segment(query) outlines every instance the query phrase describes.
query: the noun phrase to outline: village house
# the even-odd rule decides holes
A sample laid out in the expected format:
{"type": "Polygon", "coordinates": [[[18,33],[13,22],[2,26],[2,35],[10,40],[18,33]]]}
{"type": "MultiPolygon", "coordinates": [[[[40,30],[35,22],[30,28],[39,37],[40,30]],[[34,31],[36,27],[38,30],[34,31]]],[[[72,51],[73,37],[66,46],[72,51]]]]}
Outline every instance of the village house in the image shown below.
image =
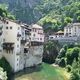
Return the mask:
{"type": "Polygon", "coordinates": [[[26,24],[21,23],[19,22],[15,22],[11,20],[7,19],[1,19],[0,22],[0,59],[2,56],[6,58],[6,59],[10,64],[13,70],[13,72],[17,72],[24,69],[24,68],[28,67],[35,66],[42,63],[43,48],[44,38],[43,28],[40,26],[36,24],[34,24],[30,26],[29,26],[26,24]]]}
{"type": "Polygon", "coordinates": [[[80,23],[70,23],[72,24],[69,23],[65,28],[64,26],[64,31],[59,31],[54,34],[53,34],[49,36],[49,40],[56,40],[60,42],[61,43],[74,43],[79,41],[80,33],[80,23]]]}

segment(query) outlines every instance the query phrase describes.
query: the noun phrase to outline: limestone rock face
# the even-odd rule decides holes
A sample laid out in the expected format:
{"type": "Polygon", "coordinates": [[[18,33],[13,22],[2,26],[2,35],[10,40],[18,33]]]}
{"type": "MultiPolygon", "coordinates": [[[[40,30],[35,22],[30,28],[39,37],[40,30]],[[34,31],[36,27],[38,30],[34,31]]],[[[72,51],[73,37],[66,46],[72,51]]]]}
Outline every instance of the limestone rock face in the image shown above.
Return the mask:
{"type": "Polygon", "coordinates": [[[42,63],[43,50],[43,46],[34,46],[30,48],[29,53],[27,53],[26,58],[26,60],[25,67],[29,67],[38,65],[38,64],[42,63]]]}

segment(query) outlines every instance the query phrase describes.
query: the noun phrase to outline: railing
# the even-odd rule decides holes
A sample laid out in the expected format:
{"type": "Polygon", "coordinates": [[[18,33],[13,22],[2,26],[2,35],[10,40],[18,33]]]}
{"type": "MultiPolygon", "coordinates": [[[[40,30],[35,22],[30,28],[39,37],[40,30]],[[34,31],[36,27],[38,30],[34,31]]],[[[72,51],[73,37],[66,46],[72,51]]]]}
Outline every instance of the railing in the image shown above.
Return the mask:
{"type": "Polygon", "coordinates": [[[25,44],[26,42],[27,41],[22,39],[21,42],[21,44],[25,44]]]}
{"type": "Polygon", "coordinates": [[[79,37],[57,37],[59,38],[54,38],[50,39],[49,37],[49,40],[55,40],[61,42],[76,42],[78,38],[79,37]]]}
{"type": "Polygon", "coordinates": [[[9,50],[13,50],[14,48],[13,44],[15,43],[3,43],[3,51],[4,49],[9,50]]]}

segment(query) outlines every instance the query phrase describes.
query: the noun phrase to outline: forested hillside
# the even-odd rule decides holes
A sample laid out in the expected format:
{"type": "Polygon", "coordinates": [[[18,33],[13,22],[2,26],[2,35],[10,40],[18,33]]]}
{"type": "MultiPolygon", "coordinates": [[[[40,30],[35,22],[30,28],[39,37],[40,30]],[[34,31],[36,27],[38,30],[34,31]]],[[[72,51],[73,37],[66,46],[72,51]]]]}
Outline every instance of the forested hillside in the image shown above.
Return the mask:
{"type": "Polygon", "coordinates": [[[49,31],[50,29],[50,33],[52,31],[56,31],[60,29],[64,29],[62,28],[68,23],[75,22],[79,22],[80,20],[80,1],[78,0],[45,0],[47,1],[42,4],[44,5],[40,5],[37,7],[39,7],[41,12],[43,12],[44,16],[44,17],[39,20],[38,23],[42,25],[46,28],[46,31],[49,31]],[[44,8],[41,8],[42,7],[44,8]]]}
{"type": "Polygon", "coordinates": [[[37,23],[43,26],[46,30],[47,31],[51,30],[50,31],[50,32],[52,31],[56,31],[60,29],[64,29],[62,28],[68,23],[75,22],[79,22],[80,20],[80,0],[0,0],[0,3],[5,3],[7,4],[9,8],[8,10],[16,16],[16,18],[22,20],[22,21],[27,23],[29,24],[38,22],[37,23]]]}

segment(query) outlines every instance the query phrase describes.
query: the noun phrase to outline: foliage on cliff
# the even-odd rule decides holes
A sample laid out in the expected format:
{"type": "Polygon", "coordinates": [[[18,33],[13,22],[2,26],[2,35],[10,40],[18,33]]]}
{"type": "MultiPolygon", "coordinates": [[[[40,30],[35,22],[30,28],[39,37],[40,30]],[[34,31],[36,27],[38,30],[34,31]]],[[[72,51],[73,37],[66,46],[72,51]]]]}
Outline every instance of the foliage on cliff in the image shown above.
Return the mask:
{"type": "Polygon", "coordinates": [[[11,14],[8,10],[8,6],[5,4],[0,4],[0,16],[5,18],[9,18],[10,19],[15,20],[15,16],[11,14]]]}
{"type": "Polygon", "coordinates": [[[44,44],[44,50],[43,57],[43,61],[47,63],[51,63],[50,64],[55,62],[56,57],[57,57],[60,46],[58,42],[56,41],[51,42],[53,41],[49,41],[49,42],[44,44]]]}
{"type": "Polygon", "coordinates": [[[59,29],[63,29],[64,26],[68,23],[75,22],[79,22],[80,20],[80,0],[0,0],[0,3],[5,3],[9,6],[8,10],[15,15],[17,19],[22,20],[24,22],[30,23],[29,24],[38,22],[38,24],[41,24],[45,28],[49,27],[52,31],[53,30],[57,31],[59,29]]]}
{"type": "Polygon", "coordinates": [[[8,80],[10,76],[11,76],[12,70],[12,69],[10,65],[4,57],[3,56],[0,60],[0,68],[1,66],[4,70],[5,71],[7,72],[8,80]]]}
{"type": "Polygon", "coordinates": [[[0,80],[7,80],[7,76],[6,71],[4,72],[3,68],[0,67],[0,80]]]}
{"type": "Polygon", "coordinates": [[[75,22],[80,22],[80,1],[78,0],[46,0],[43,2],[44,3],[38,6],[40,11],[43,12],[44,16],[44,17],[39,20],[38,23],[39,24],[43,26],[46,30],[46,31],[51,30],[52,31],[56,31],[64,28],[68,23],[75,22]]]}
{"type": "Polygon", "coordinates": [[[61,67],[63,67],[67,69],[67,71],[71,73],[71,75],[70,80],[80,80],[80,45],[70,45],[66,47],[66,50],[64,46],[60,51],[58,55],[55,63],[59,65],[61,67]]]}

